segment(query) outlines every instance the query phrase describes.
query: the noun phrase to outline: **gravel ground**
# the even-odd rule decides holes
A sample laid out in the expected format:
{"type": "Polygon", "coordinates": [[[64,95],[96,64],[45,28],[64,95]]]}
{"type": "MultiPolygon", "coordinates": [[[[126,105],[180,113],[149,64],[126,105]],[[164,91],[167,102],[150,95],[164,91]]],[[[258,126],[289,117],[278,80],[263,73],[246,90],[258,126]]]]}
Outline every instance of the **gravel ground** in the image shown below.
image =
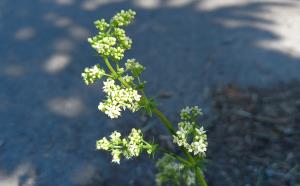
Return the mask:
{"type": "MultiPolygon", "coordinates": [[[[240,87],[254,86],[258,88],[265,88],[300,80],[300,36],[300,2],[291,0],[281,1],[259,0],[195,0],[110,0],[31,0],[21,1],[1,0],[0,6],[0,160],[0,186],[31,185],[51,186],[56,185],[70,186],[77,185],[153,185],[153,162],[143,157],[136,160],[125,162],[118,166],[112,165],[107,154],[95,151],[95,141],[116,129],[126,132],[132,127],[144,127],[145,121],[138,115],[129,114],[121,120],[110,120],[97,110],[97,105],[102,95],[99,85],[88,87],[82,82],[80,75],[84,67],[97,63],[99,59],[85,40],[95,32],[92,22],[98,18],[109,17],[121,9],[133,8],[138,13],[136,21],[127,31],[133,39],[134,47],[126,56],[136,58],[146,66],[145,78],[148,82],[148,91],[150,95],[165,97],[160,106],[170,117],[172,121],[177,120],[176,112],[185,105],[201,105],[208,117],[212,116],[214,97],[210,96],[210,90],[223,87],[230,83],[240,87]],[[132,119],[137,115],[139,120],[132,119]]],[[[246,184],[254,186],[257,182],[253,181],[246,184]]],[[[223,185],[221,180],[214,185],[223,185]]],[[[247,185],[243,182],[236,185],[247,185]]]]}
{"type": "Polygon", "coordinates": [[[214,117],[210,118],[209,126],[207,128],[210,134],[209,138],[210,150],[209,155],[211,162],[207,168],[209,177],[212,185],[251,185],[260,186],[264,185],[279,186],[297,186],[300,182],[300,158],[299,153],[300,128],[299,124],[300,120],[300,110],[299,83],[295,82],[267,89],[257,89],[253,88],[243,89],[230,85],[222,89],[213,92],[214,104],[214,117]]]}

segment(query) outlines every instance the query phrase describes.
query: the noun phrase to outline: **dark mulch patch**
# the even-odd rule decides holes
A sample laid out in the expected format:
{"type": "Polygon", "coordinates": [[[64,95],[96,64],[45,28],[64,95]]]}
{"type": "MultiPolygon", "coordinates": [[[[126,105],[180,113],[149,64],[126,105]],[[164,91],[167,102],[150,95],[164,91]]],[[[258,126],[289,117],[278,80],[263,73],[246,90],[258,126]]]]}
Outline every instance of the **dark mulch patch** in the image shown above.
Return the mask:
{"type": "Polygon", "coordinates": [[[273,186],[294,186],[300,183],[300,83],[291,83],[293,84],[279,86],[275,88],[265,90],[252,88],[242,89],[231,85],[219,90],[214,91],[212,95],[214,102],[214,112],[212,120],[205,122],[208,124],[209,148],[208,156],[211,161],[208,166],[206,174],[211,186],[217,185],[244,186],[264,186],[268,185],[273,186]]]}

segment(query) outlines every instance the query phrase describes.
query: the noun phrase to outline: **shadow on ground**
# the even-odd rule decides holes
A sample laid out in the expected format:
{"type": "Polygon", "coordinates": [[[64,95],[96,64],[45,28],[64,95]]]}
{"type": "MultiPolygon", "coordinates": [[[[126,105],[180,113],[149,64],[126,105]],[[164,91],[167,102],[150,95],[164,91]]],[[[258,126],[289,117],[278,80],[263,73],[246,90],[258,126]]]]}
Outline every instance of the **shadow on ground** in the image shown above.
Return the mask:
{"type": "MultiPolygon", "coordinates": [[[[148,89],[151,95],[168,94],[170,98],[162,101],[161,107],[170,115],[171,120],[175,120],[177,110],[185,105],[203,105],[209,116],[210,102],[206,92],[213,87],[221,87],[229,83],[244,87],[250,85],[261,87],[269,87],[279,83],[294,80],[300,80],[300,56],[299,39],[296,34],[299,29],[297,23],[300,19],[296,12],[300,10],[299,3],[295,1],[252,1],[234,2],[230,4],[214,3],[206,1],[173,0],[167,1],[158,0],[148,1],[135,0],[131,1],[115,0],[111,1],[101,0],[64,0],[14,1],[2,0],[0,4],[0,59],[0,181],[0,185],[149,185],[153,185],[153,163],[142,158],[115,166],[110,163],[110,156],[95,151],[95,141],[115,129],[127,131],[132,127],[144,127],[143,121],[133,119],[132,115],[117,121],[111,121],[96,110],[101,96],[100,85],[85,87],[80,76],[83,68],[98,63],[99,59],[85,40],[95,32],[92,22],[98,18],[109,17],[121,9],[131,8],[137,11],[138,15],[135,23],[128,28],[129,34],[133,39],[134,47],[126,56],[136,58],[146,66],[145,78],[148,82],[148,89]]],[[[210,180],[212,185],[217,182],[210,180]]]]}

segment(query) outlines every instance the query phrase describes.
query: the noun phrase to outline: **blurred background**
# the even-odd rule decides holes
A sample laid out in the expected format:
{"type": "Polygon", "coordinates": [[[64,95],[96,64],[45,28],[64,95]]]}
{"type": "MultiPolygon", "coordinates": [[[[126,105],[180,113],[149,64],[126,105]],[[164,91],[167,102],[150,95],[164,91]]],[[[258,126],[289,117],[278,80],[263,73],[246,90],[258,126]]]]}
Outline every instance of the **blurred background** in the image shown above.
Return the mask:
{"type": "Polygon", "coordinates": [[[133,48],[125,56],[130,58],[134,57],[147,67],[143,78],[148,81],[147,92],[160,102],[159,108],[164,111],[173,122],[177,122],[179,109],[188,105],[198,105],[203,108],[205,115],[201,120],[207,131],[209,139],[208,157],[209,161],[205,173],[209,185],[266,186],[293,186],[300,183],[300,126],[300,2],[296,0],[30,0],[22,1],[0,0],[0,186],[28,186],[123,185],[154,185],[155,176],[154,161],[145,156],[116,165],[112,164],[110,154],[95,151],[95,141],[117,130],[126,133],[133,127],[147,128],[150,138],[153,133],[157,139],[173,148],[168,138],[161,129],[158,120],[145,117],[138,113],[129,113],[119,120],[111,120],[97,110],[97,106],[103,95],[101,91],[101,82],[94,86],[86,86],[81,79],[81,73],[85,67],[102,61],[87,42],[87,38],[97,33],[92,22],[100,18],[109,18],[122,9],[131,8],[137,12],[136,22],[128,27],[128,34],[133,40],[133,48]]]}

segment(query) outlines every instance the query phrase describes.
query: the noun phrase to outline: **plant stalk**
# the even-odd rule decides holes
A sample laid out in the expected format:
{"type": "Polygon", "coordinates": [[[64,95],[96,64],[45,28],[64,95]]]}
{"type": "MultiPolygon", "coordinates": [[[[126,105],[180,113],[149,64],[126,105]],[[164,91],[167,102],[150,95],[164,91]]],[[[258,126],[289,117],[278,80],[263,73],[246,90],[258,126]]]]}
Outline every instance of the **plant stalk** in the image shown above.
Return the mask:
{"type": "Polygon", "coordinates": [[[155,108],[152,110],[161,121],[169,131],[172,135],[175,135],[176,133],[171,123],[166,117],[163,113],[156,108],[155,108]]]}
{"type": "MultiPolygon", "coordinates": [[[[191,165],[195,166],[194,171],[196,176],[196,180],[202,185],[200,186],[207,186],[207,184],[202,173],[202,172],[199,167],[196,166],[196,164],[195,160],[191,155],[185,148],[181,147],[180,148],[188,159],[191,165]]],[[[152,112],[156,114],[156,115],[161,121],[172,135],[175,135],[176,133],[174,128],[172,124],[162,112],[156,108],[154,108],[153,107],[152,112]]],[[[103,58],[108,68],[113,74],[114,75],[118,74],[117,73],[111,65],[108,59],[109,58],[103,58]]],[[[125,87],[129,88],[130,86],[124,81],[122,77],[118,77],[118,79],[125,87]]],[[[144,92],[142,92],[144,97],[148,100],[144,92]]]]}
{"type": "Polygon", "coordinates": [[[207,184],[205,180],[202,172],[199,167],[195,167],[195,171],[196,179],[197,180],[200,182],[201,186],[207,186],[207,184]]]}

